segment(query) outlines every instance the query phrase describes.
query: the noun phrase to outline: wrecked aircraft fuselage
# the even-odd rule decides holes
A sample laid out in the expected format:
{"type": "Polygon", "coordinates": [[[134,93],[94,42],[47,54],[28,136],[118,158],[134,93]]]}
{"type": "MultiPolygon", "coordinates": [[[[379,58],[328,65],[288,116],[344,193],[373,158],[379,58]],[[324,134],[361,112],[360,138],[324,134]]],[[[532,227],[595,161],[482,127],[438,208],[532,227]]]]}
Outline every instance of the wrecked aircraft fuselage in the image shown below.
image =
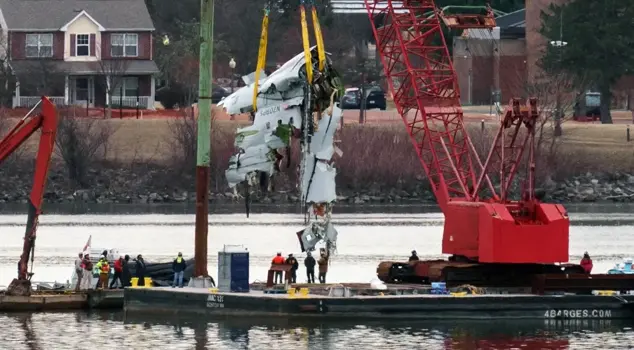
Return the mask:
{"type": "Polygon", "coordinates": [[[257,111],[253,113],[253,100],[254,82],[245,81],[247,85],[218,103],[230,114],[252,113],[253,124],[237,130],[235,141],[237,152],[230,158],[228,168],[225,173],[229,185],[236,193],[243,192],[247,203],[252,190],[258,187],[264,190],[271,190],[271,178],[282,171],[280,166],[283,159],[290,156],[292,138],[300,139],[301,159],[299,163],[299,187],[302,201],[306,206],[307,213],[306,228],[297,234],[303,252],[315,250],[318,243],[324,242],[329,253],[333,254],[336,248],[337,232],[331,222],[332,208],[336,200],[335,169],[332,159],[334,154],[341,156],[341,151],[335,146],[335,133],[340,124],[342,111],[335,103],[341,96],[343,88],[337,73],[328,58],[323,72],[317,69],[317,48],[310,49],[313,56],[313,82],[309,85],[306,78],[304,53],[299,54],[287,62],[268,77],[264,76],[258,83],[257,111]]]}

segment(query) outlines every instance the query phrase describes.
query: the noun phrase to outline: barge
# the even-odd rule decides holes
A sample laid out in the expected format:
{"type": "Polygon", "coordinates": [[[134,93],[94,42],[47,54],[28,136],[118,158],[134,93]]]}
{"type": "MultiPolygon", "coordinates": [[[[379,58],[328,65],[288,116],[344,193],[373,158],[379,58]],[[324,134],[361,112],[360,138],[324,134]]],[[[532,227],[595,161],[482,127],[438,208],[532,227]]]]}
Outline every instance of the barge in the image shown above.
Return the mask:
{"type": "Polygon", "coordinates": [[[220,292],[203,288],[177,288],[154,287],[150,288],[127,288],[124,292],[124,309],[127,314],[141,313],[148,314],[166,314],[188,316],[274,317],[289,318],[324,318],[342,320],[358,319],[377,320],[381,319],[458,320],[485,319],[542,319],[546,320],[585,319],[625,319],[634,317],[634,295],[575,295],[571,294],[551,295],[517,294],[480,295],[458,294],[436,295],[431,294],[387,295],[368,296],[345,294],[339,296],[327,295],[291,293],[265,293],[265,291],[233,292],[220,292]]]}
{"type": "Polygon", "coordinates": [[[634,275],[584,274],[537,274],[513,286],[489,286],[482,288],[471,285],[452,286],[448,283],[436,282],[428,285],[416,284],[362,284],[327,285],[323,284],[291,284],[291,265],[271,265],[265,283],[249,284],[249,252],[243,247],[226,247],[218,253],[218,288],[172,288],[166,287],[128,288],[124,289],[124,311],[128,314],[152,314],[219,317],[325,319],[341,321],[346,320],[437,320],[510,319],[534,320],[599,319],[630,319],[634,317],[634,275]],[[284,284],[274,284],[274,273],[283,273],[284,284]]]}

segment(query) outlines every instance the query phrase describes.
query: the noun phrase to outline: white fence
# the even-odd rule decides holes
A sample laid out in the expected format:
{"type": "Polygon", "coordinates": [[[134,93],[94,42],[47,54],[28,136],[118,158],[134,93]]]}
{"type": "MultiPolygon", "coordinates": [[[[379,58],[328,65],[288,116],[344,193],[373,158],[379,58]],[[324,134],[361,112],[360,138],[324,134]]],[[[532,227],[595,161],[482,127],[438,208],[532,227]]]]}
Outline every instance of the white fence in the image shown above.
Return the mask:
{"type": "MultiPolygon", "coordinates": [[[[14,108],[21,107],[26,108],[30,108],[34,106],[41,100],[41,96],[22,96],[18,97],[13,97],[13,104],[14,108]]],[[[56,105],[64,105],[64,96],[49,96],[49,99],[56,105]]]]}
{"type": "MultiPolygon", "coordinates": [[[[13,104],[14,108],[22,107],[23,108],[30,108],[36,105],[41,98],[41,96],[22,96],[18,97],[13,97],[13,104]]],[[[125,97],[116,96],[112,96],[112,107],[119,108],[120,106],[124,108],[136,108],[137,104],[137,97],[123,96],[125,97]]],[[[139,96],[138,100],[140,109],[149,109],[154,106],[150,106],[150,96],[139,96]]],[[[64,96],[48,96],[55,105],[60,106],[66,105],[64,96]]],[[[77,103],[71,100],[70,105],[76,104],[85,108],[85,101],[81,101],[77,103]]]]}
{"type": "MultiPolygon", "coordinates": [[[[119,107],[121,106],[125,108],[136,108],[137,104],[137,96],[126,96],[122,97],[114,95],[112,97],[112,107],[119,107]]],[[[150,96],[139,96],[138,99],[139,107],[142,109],[146,109],[150,108],[149,104],[150,96]]]]}

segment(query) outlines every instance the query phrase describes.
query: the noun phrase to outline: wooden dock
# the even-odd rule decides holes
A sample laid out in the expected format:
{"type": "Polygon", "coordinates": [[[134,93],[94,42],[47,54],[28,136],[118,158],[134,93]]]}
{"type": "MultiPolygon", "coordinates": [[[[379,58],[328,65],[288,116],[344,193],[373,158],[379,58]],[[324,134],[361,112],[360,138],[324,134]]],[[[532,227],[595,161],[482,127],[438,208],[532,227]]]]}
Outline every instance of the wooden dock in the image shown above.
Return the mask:
{"type": "Polygon", "coordinates": [[[123,308],[123,302],[124,290],[89,290],[91,291],[73,292],[69,291],[59,292],[37,292],[28,297],[18,296],[11,296],[0,294],[0,311],[5,312],[32,311],[55,311],[74,310],[123,308]]]}

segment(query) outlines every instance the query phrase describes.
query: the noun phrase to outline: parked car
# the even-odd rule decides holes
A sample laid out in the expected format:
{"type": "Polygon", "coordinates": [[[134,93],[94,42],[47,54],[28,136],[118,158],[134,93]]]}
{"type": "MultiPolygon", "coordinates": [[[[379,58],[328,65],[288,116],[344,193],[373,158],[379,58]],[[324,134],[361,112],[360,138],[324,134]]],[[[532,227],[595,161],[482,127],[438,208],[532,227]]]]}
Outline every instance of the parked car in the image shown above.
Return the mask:
{"type": "MultiPolygon", "coordinates": [[[[386,110],[386,102],[385,93],[380,87],[376,86],[369,86],[364,89],[366,97],[365,100],[365,109],[372,109],[377,108],[382,110],[386,110]]],[[[345,93],[342,99],[342,109],[359,109],[361,101],[359,88],[349,88],[345,90],[345,93]]]]}
{"type": "Polygon", "coordinates": [[[385,92],[381,88],[377,86],[373,86],[366,89],[366,104],[365,108],[368,109],[378,108],[381,110],[386,110],[387,105],[386,100],[385,92]]]}
{"type": "Polygon", "coordinates": [[[349,88],[347,89],[346,89],[343,97],[341,102],[342,106],[341,105],[342,109],[359,109],[360,102],[359,93],[359,89],[357,88],[349,88]]]}

